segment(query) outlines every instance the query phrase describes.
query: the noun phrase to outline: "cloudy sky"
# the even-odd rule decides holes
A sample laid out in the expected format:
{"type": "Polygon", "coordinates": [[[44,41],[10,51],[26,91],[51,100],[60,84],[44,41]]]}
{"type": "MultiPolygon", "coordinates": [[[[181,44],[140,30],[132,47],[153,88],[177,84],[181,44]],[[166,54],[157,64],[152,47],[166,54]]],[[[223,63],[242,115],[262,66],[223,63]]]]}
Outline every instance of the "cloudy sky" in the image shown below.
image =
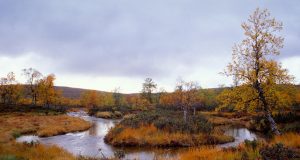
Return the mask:
{"type": "Polygon", "coordinates": [[[23,82],[20,69],[34,67],[45,75],[53,73],[57,76],[56,85],[94,89],[110,91],[119,86],[122,92],[137,92],[141,90],[141,84],[146,77],[152,77],[158,85],[170,91],[174,89],[175,81],[180,77],[185,80],[197,81],[202,88],[215,87],[222,84],[230,85],[232,80],[219,74],[230,60],[232,46],[243,39],[243,32],[240,26],[257,7],[268,8],[272,16],[284,23],[284,29],[280,34],[285,37],[285,46],[278,60],[296,77],[296,83],[300,83],[300,1],[296,0],[292,1],[232,0],[221,1],[217,0],[202,1],[198,0],[151,0],[147,1],[137,0],[6,0],[0,0],[0,76],[5,76],[9,71],[13,71],[17,74],[19,81],[23,82]]]}

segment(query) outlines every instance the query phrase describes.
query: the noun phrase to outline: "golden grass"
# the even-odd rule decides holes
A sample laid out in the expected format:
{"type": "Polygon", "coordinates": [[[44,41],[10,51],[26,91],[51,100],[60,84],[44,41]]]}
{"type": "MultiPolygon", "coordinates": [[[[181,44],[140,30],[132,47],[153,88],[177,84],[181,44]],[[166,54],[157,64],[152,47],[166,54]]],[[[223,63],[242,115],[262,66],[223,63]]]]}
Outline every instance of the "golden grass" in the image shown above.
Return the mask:
{"type": "Polygon", "coordinates": [[[238,152],[226,151],[226,152],[216,148],[208,147],[202,147],[200,148],[194,149],[190,149],[190,150],[180,155],[180,159],[183,160],[220,160],[225,160],[238,159],[240,158],[240,154],[238,152]]]}
{"type": "Polygon", "coordinates": [[[236,113],[222,112],[201,112],[210,122],[216,126],[225,125],[245,126],[247,125],[250,118],[250,116],[243,116],[238,118],[236,117],[236,113]]]}
{"type": "Polygon", "coordinates": [[[12,143],[0,144],[0,156],[11,155],[18,157],[21,157],[26,159],[35,160],[75,160],[76,158],[70,153],[58,147],[54,146],[46,146],[39,144],[32,146],[31,146],[24,144],[19,143],[11,142],[12,143]]]}
{"type": "Polygon", "coordinates": [[[180,154],[179,157],[182,160],[189,160],[193,159],[206,160],[233,160],[242,159],[244,153],[245,155],[245,152],[249,160],[250,159],[260,159],[259,148],[263,145],[261,144],[256,148],[254,149],[250,147],[248,147],[243,144],[241,144],[241,145],[234,149],[223,149],[216,147],[211,147],[203,146],[199,148],[194,148],[180,154]]]}
{"type": "Polygon", "coordinates": [[[257,148],[254,149],[250,147],[245,146],[244,144],[240,145],[237,149],[234,150],[228,149],[223,150],[219,148],[209,147],[203,147],[191,149],[187,151],[180,154],[179,158],[182,160],[189,160],[193,159],[206,160],[226,160],[241,159],[244,153],[247,153],[248,158],[251,159],[261,159],[259,152],[259,149],[263,146],[269,145],[277,143],[283,143],[285,146],[300,150],[300,135],[297,133],[288,133],[278,136],[276,136],[272,139],[270,143],[268,144],[264,142],[260,142],[260,143],[257,148]]]}
{"type": "Polygon", "coordinates": [[[20,143],[14,142],[14,135],[29,134],[35,134],[39,136],[51,136],[65,133],[69,132],[80,131],[88,129],[91,125],[90,123],[83,120],[79,118],[72,117],[65,115],[50,115],[48,116],[44,115],[42,116],[36,113],[10,113],[8,114],[0,114],[0,156],[14,156],[32,160],[71,160],[76,159],[73,155],[62,149],[58,147],[54,146],[45,146],[41,144],[34,145],[32,146],[20,143]]]}
{"type": "Polygon", "coordinates": [[[171,133],[166,131],[157,129],[154,125],[141,126],[138,128],[131,128],[127,127],[123,129],[123,127],[119,125],[108,133],[106,136],[106,140],[111,144],[115,146],[157,146],[161,147],[166,146],[196,146],[206,144],[211,144],[224,143],[228,142],[233,141],[233,138],[228,136],[217,134],[205,135],[207,134],[188,134],[184,133],[176,132],[171,133]],[[115,133],[113,130],[122,130],[119,132],[115,133]]]}
{"type": "Polygon", "coordinates": [[[121,112],[117,111],[112,112],[108,111],[104,111],[102,112],[96,112],[95,116],[98,118],[111,119],[121,118],[123,116],[121,112]]]}
{"type": "Polygon", "coordinates": [[[298,133],[287,133],[282,135],[276,136],[275,136],[273,140],[271,142],[272,144],[276,143],[280,143],[284,144],[284,145],[289,147],[296,148],[300,149],[300,134],[298,133]]]}
{"type": "Polygon", "coordinates": [[[215,125],[221,125],[232,124],[232,120],[227,118],[222,117],[210,116],[208,117],[207,117],[209,121],[215,125]]]}
{"type": "Polygon", "coordinates": [[[30,113],[13,113],[9,114],[0,114],[0,142],[6,142],[13,139],[12,133],[27,134],[35,134],[39,136],[50,136],[62,134],[70,132],[81,131],[88,129],[91,125],[90,123],[83,120],[79,118],[67,116],[68,115],[58,115],[44,116],[40,116],[36,114],[30,113]]]}

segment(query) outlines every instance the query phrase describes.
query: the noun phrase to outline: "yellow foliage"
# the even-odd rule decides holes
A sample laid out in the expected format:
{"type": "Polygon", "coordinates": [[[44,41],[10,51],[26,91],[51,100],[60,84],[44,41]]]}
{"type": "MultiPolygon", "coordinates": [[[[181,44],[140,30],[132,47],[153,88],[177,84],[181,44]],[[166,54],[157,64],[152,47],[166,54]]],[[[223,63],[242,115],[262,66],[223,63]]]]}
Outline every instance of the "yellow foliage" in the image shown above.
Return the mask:
{"type": "MultiPolygon", "coordinates": [[[[248,85],[243,85],[224,90],[221,94],[217,96],[217,100],[219,103],[219,105],[217,109],[219,111],[228,108],[232,107],[234,110],[243,111],[255,112],[258,110],[262,110],[263,108],[262,103],[259,99],[257,91],[255,89],[248,85]]],[[[277,85],[273,86],[269,86],[267,90],[265,90],[265,96],[268,103],[273,111],[284,109],[288,109],[292,104],[295,98],[295,90],[294,86],[288,85],[277,85]]]]}

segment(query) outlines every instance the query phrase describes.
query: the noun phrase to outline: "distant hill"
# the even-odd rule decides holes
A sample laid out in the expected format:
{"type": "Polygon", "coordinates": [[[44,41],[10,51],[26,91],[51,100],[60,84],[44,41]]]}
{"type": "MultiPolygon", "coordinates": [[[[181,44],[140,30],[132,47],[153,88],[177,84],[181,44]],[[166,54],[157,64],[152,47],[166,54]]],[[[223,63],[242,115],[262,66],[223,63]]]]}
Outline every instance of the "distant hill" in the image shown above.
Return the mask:
{"type": "MultiPolygon", "coordinates": [[[[71,98],[75,99],[76,98],[80,98],[80,96],[83,92],[88,91],[90,91],[90,89],[75,88],[62,86],[55,86],[55,88],[62,91],[62,95],[67,98],[71,98]]],[[[210,88],[202,89],[200,90],[209,91],[209,90],[216,93],[220,92],[225,89],[230,87],[225,87],[227,88],[210,88]]],[[[129,94],[124,94],[122,95],[129,96],[136,96],[140,93],[133,93],[129,94]]],[[[112,92],[100,91],[97,90],[97,92],[102,93],[110,93],[112,92]]],[[[297,89],[300,89],[300,85],[295,85],[297,89]]]]}
{"type": "MultiPolygon", "coordinates": [[[[63,91],[62,92],[63,97],[76,99],[79,98],[80,98],[80,96],[83,92],[90,91],[91,91],[90,89],[86,89],[76,88],[61,86],[55,86],[55,89],[63,91]]],[[[109,92],[101,91],[97,91],[97,92],[104,93],[111,93],[109,92]]]]}

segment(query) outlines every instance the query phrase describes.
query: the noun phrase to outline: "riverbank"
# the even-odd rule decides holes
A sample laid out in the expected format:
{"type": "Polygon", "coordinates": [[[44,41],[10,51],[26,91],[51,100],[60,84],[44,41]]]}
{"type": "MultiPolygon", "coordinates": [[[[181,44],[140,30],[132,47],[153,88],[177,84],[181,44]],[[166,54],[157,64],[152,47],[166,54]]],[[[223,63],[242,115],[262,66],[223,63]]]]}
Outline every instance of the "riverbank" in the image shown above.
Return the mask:
{"type": "Polygon", "coordinates": [[[71,132],[81,131],[86,130],[91,127],[90,123],[79,118],[73,117],[68,116],[64,114],[54,115],[40,115],[36,113],[32,112],[33,113],[18,113],[0,114],[0,133],[1,135],[0,142],[5,142],[13,139],[25,134],[33,134],[42,137],[46,137],[63,134],[71,132]]]}
{"type": "Polygon", "coordinates": [[[183,160],[200,159],[213,160],[242,159],[252,160],[257,159],[300,159],[300,137],[299,133],[287,133],[279,136],[276,136],[268,142],[262,141],[246,141],[238,146],[234,148],[223,148],[223,149],[216,147],[209,147],[205,146],[197,148],[193,148],[179,155],[179,159],[183,160]]]}
{"type": "Polygon", "coordinates": [[[33,160],[63,159],[70,160],[76,159],[76,157],[64,150],[56,146],[45,146],[41,144],[29,144],[17,143],[13,140],[22,135],[29,134],[37,135],[41,137],[47,137],[52,136],[59,135],[71,132],[84,131],[91,127],[90,123],[80,118],[72,117],[66,115],[60,112],[50,111],[45,112],[41,112],[41,110],[27,109],[13,110],[9,112],[0,112],[0,159],[19,159],[23,158],[33,160]]]}

